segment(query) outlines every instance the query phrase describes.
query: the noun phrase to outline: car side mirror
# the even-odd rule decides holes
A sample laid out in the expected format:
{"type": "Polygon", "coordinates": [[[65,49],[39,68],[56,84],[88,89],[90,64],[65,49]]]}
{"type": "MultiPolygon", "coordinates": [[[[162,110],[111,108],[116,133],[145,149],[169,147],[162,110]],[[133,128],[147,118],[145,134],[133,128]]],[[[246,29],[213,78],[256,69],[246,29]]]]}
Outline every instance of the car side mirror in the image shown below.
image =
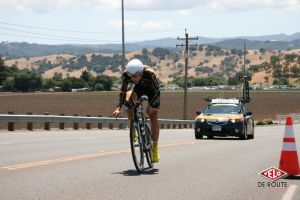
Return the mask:
{"type": "Polygon", "coordinates": [[[196,111],[196,115],[200,115],[201,113],[201,111],[196,111]]]}
{"type": "Polygon", "coordinates": [[[248,116],[252,115],[252,112],[247,112],[246,115],[248,116]]]}

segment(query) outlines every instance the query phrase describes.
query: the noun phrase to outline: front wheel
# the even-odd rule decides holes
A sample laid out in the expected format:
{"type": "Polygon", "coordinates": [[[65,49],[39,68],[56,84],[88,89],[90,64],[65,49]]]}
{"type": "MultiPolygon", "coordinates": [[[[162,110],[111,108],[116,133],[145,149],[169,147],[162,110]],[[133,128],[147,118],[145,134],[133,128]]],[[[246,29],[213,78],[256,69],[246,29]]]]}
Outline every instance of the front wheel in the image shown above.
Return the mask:
{"type": "Polygon", "coordinates": [[[143,143],[142,139],[139,133],[139,127],[138,123],[137,123],[132,120],[130,127],[130,137],[131,151],[133,160],[135,167],[138,172],[142,172],[144,168],[144,158],[143,143]]]}
{"type": "Polygon", "coordinates": [[[203,134],[202,133],[195,130],[195,139],[203,139],[203,134]]]}
{"type": "Polygon", "coordinates": [[[243,124],[242,133],[239,138],[243,140],[247,140],[248,138],[247,127],[248,126],[244,125],[243,124]]]}

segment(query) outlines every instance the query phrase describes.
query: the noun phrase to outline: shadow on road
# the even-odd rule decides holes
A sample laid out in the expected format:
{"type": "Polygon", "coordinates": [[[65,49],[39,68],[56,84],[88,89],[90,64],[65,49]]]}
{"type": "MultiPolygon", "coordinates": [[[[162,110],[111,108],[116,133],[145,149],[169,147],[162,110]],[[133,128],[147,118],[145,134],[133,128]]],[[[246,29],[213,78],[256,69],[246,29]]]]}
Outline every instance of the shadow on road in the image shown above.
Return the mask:
{"type": "Polygon", "coordinates": [[[214,137],[213,139],[207,138],[203,138],[203,140],[241,140],[239,138],[233,137],[214,137]]]}
{"type": "Polygon", "coordinates": [[[120,174],[126,176],[134,176],[149,175],[153,175],[158,174],[159,170],[159,169],[150,168],[146,168],[142,173],[140,173],[135,170],[124,170],[126,171],[111,173],[114,174],[120,174]]]}
{"type": "Polygon", "coordinates": [[[296,175],[298,176],[289,176],[283,179],[294,180],[300,180],[300,175],[296,175]]]}

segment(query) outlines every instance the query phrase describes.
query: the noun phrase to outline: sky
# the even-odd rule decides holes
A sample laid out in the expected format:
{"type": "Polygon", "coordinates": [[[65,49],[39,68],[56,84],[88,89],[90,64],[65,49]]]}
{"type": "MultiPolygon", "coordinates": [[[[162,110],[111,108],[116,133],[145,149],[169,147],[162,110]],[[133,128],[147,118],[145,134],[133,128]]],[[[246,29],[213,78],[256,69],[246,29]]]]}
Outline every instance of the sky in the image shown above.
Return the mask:
{"type": "MultiPolygon", "coordinates": [[[[277,34],[282,33],[290,35],[296,32],[300,32],[300,0],[124,0],[125,34],[125,39],[126,43],[172,37],[172,38],[183,37],[186,29],[190,36],[214,37],[256,36],[277,34]]],[[[0,42],[25,42],[45,44],[91,44],[122,43],[121,18],[121,0],[4,0],[0,0],[0,42]]]]}

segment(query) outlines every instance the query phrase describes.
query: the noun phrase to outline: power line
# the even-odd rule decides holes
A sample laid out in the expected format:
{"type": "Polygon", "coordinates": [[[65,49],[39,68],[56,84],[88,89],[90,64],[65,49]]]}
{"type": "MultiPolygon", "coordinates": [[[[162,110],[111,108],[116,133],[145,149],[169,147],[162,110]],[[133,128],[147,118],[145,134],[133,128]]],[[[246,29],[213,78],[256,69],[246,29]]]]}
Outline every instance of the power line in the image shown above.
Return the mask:
{"type": "Polygon", "coordinates": [[[8,30],[18,32],[33,34],[37,35],[50,36],[50,37],[63,38],[75,40],[81,40],[92,41],[96,41],[100,42],[98,41],[113,42],[119,42],[121,41],[116,41],[104,40],[90,39],[82,38],[72,37],[59,35],[47,34],[42,33],[38,33],[27,31],[26,31],[15,29],[8,28],[4,27],[0,27],[0,29],[8,30]]]}
{"type": "MultiPolygon", "coordinates": [[[[122,33],[116,32],[108,32],[90,31],[83,31],[79,30],[63,29],[52,28],[42,27],[35,26],[23,25],[17,24],[0,21],[0,24],[6,24],[6,25],[22,27],[27,28],[31,28],[45,30],[49,30],[63,32],[81,33],[92,34],[105,34],[109,35],[114,34],[118,35],[122,33]]],[[[172,30],[158,31],[153,31],[135,32],[131,32],[125,34],[151,34],[169,32],[173,32],[181,30],[182,29],[170,29],[172,30]]]]}
{"type": "MultiPolygon", "coordinates": [[[[0,31],[0,35],[13,36],[24,37],[28,38],[43,39],[51,40],[60,41],[79,41],[75,39],[68,39],[52,38],[40,37],[36,36],[22,35],[17,34],[13,34],[1,33],[0,31]]],[[[99,42],[101,40],[94,40],[99,42]]],[[[87,41],[83,39],[82,41],[87,41]]]]}

